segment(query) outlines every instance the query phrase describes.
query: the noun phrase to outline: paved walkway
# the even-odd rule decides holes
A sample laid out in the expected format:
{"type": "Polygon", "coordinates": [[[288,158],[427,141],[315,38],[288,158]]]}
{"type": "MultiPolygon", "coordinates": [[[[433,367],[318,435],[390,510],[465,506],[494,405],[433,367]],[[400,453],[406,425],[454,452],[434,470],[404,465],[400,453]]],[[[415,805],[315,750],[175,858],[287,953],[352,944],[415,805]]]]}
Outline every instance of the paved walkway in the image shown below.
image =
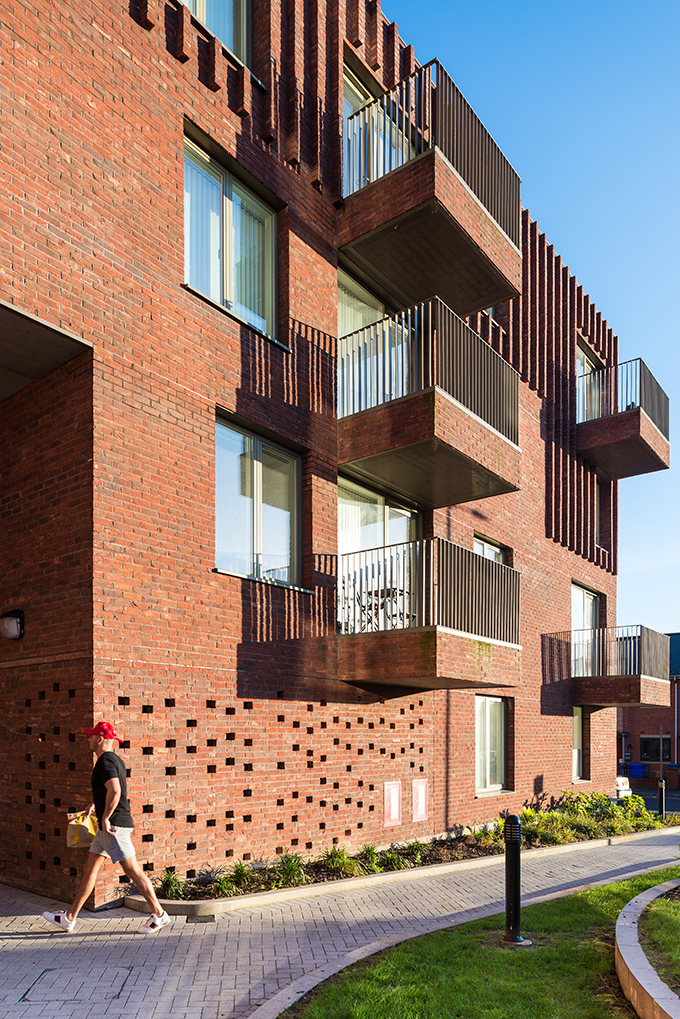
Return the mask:
{"type": "MultiPolygon", "coordinates": [[[[387,884],[226,913],[209,922],[191,922],[196,918],[178,917],[157,935],[143,936],[135,933],[144,916],[125,909],[83,914],[74,934],[52,933],[40,919],[41,912],[63,904],[0,884],[0,1015],[9,1019],[236,1019],[272,1019],[297,996],[346,964],[405,938],[504,910],[504,865],[502,856],[496,865],[387,884]]],[[[522,858],[523,904],[597,883],[605,883],[677,863],[678,829],[611,846],[522,858]]]]}

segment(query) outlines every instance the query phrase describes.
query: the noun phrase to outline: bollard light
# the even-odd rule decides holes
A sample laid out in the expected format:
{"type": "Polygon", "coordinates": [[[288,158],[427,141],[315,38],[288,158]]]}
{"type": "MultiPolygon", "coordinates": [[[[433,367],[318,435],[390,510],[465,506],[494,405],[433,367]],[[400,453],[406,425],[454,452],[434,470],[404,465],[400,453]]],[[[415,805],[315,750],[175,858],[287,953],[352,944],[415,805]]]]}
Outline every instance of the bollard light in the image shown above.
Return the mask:
{"type": "Polygon", "coordinates": [[[521,889],[520,866],[522,831],[520,818],[516,815],[510,815],[505,819],[504,830],[505,855],[506,901],[506,909],[505,932],[502,939],[503,943],[512,945],[527,946],[531,945],[531,941],[521,936],[521,889]]]}
{"type": "Polygon", "coordinates": [[[658,783],[658,815],[665,820],[666,813],[665,806],[665,785],[666,787],[665,779],[661,778],[658,783]]]}

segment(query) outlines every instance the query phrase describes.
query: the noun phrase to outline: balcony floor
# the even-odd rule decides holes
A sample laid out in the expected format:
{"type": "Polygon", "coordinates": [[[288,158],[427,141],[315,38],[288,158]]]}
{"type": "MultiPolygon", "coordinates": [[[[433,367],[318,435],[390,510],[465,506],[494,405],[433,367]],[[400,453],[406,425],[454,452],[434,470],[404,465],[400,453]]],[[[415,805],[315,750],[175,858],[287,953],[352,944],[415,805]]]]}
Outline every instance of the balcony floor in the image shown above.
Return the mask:
{"type": "Polygon", "coordinates": [[[482,689],[518,686],[521,674],[521,649],[517,646],[488,641],[438,627],[425,627],[340,635],[338,639],[339,651],[339,679],[365,689],[404,688],[415,690],[450,689],[482,689]]]}
{"type": "Polygon", "coordinates": [[[573,678],[573,705],[587,705],[597,707],[656,706],[670,707],[670,680],[638,675],[618,675],[616,676],[573,678]]]}
{"type": "Polygon", "coordinates": [[[520,485],[521,452],[516,446],[440,390],[427,390],[339,420],[339,460],[344,472],[365,483],[378,484],[423,506],[441,507],[517,491],[520,485]]]}
{"type": "Polygon", "coordinates": [[[521,284],[521,254],[438,149],[431,149],[347,198],[339,213],[339,245],[343,259],[359,276],[377,286],[401,307],[415,304],[436,294],[453,310],[462,317],[518,295],[521,284]]]}
{"type": "Polygon", "coordinates": [[[640,407],[581,423],[576,426],[575,438],[578,452],[592,462],[601,474],[612,481],[666,469],[670,467],[670,449],[669,442],[640,407]]]}

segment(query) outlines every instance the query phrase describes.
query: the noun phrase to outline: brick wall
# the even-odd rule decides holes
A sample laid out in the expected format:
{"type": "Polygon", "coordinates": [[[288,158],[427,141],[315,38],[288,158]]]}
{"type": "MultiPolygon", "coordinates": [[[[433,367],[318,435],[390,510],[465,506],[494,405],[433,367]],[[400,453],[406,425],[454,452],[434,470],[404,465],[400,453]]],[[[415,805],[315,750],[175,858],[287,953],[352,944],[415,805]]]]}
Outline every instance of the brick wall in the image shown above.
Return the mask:
{"type": "MultiPolygon", "coordinates": [[[[378,691],[339,681],[336,624],[338,435],[335,414],[336,288],[342,41],[381,84],[391,84],[413,67],[414,56],[375,5],[318,3],[311,8],[299,3],[254,3],[254,80],[174,3],[72,2],[67,13],[42,1],[0,20],[7,135],[13,142],[0,166],[5,216],[0,231],[3,298],[94,343],[94,350],[3,403],[1,452],[8,462],[3,502],[2,607],[25,609],[27,634],[21,642],[1,641],[3,803],[2,880],[69,897],[82,860],[64,847],[64,811],[89,801],[89,754],[78,736],[83,726],[105,716],[123,733],[139,860],[152,875],[171,864],[180,874],[241,858],[259,862],[286,848],[313,854],[337,841],[354,849],[486,822],[527,802],[550,803],[571,785],[571,690],[545,681],[540,634],[569,628],[572,578],[603,593],[608,624],[615,622],[616,485],[611,486],[610,557],[603,558],[593,544],[594,471],[570,446],[576,329],[581,330],[606,364],[616,359],[616,339],[527,215],[524,238],[524,297],[498,309],[488,338],[521,374],[520,492],[423,514],[423,530],[470,547],[475,531],[507,545],[522,576],[521,645],[512,662],[514,686],[491,689],[509,700],[508,792],[475,798],[474,689],[382,695],[378,691]],[[278,326],[276,344],[183,286],[183,138],[185,129],[277,198],[278,326]],[[216,413],[225,415],[302,455],[302,589],[289,590],[214,572],[214,427],[216,413]],[[383,824],[383,782],[402,781],[404,822],[397,830],[383,824]],[[429,779],[429,819],[411,821],[411,782],[429,779]]],[[[613,789],[615,712],[605,709],[587,714],[589,788],[613,789]]],[[[122,888],[116,868],[108,867],[96,890],[97,904],[115,900],[122,888]]]]}

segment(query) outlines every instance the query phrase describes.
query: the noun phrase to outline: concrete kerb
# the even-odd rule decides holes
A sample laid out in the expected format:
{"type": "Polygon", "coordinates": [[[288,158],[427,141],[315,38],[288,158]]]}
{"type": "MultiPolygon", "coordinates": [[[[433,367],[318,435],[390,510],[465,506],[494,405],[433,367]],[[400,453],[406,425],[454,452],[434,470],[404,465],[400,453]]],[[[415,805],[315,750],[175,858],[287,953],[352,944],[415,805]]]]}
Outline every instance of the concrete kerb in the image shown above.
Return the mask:
{"type": "MultiPolygon", "coordinates": [[[[382,884],[416,880],[471,869],[479,869],[497,864],[504,858],[502,853],[493,856],[371,875],[237,896],[231,898],[187,901],[163,899],[159,900],[170,915],[212,915],[260,906],[266,906],[290,900],[338,893],[382,884]]],[[[524,851],[521,859],[531,859],[584,849],[599,848],[647,838],[658,832],[680,834],[680,825],[666,828],[620,836],[524,851]]],[[[124,905],[141,913],[148,913],[152,910],[140,895],[129,895],[124,897],[124,905]]]]}
{"type": "Polygon", "coordinates": [[[616,926],[615,945],[615,962],[617,975],[625,995],[641,1019],[680,1019],[680,999],[660,977],[651,965],[639,942],[638,922],[641,914],[647,905],[665,892],[680,886],[680,881],[672,880],[652,887],[629,901],[619,915],[616,926]]]}

